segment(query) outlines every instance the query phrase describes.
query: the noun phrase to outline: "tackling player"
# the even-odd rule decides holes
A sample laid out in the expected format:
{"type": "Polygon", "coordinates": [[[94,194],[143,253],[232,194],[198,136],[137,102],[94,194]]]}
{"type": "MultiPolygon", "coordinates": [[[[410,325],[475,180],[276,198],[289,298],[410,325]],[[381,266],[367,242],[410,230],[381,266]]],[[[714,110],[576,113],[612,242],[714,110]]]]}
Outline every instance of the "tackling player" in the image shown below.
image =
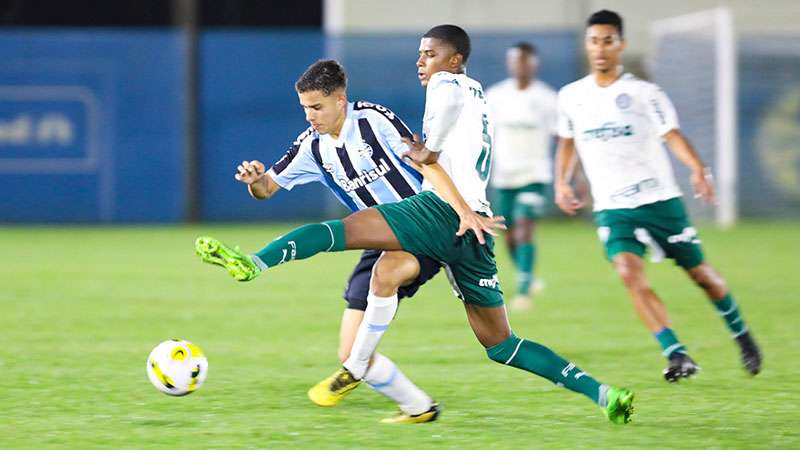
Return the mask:
{"type": "Polygon", "coordinates": [[[509,77],[487,89],[486,94],[495,124],[492,167],[490,182],[493,188],[492,205],[494,210],[509,221],[506,243],[517,271],[517,294],[511,303],[512,308],[522,310],[530,308],[532,292],[541,288],[542,283],[534,278],[536,257],[535,222],[543,214],[548,186],[552,181],[552,162],[551,155],[552,137],[556,132],[556,92],[547,84],[536,78],[538,67],[537,50],[531,43],[521,42],[507,49],[506,62],[509,77]]]}
{"type": "Polygon", "coordinates": [[[726,282],[704,258],[696,231],[688,219],[664,144],[692,171],[691,180],[697,197],[714,203],[710,173],[686,138],[680,132],[676,113],[668,97],[658,86],[624,73],[619,63],[625,44],[622,19],[613,11],[601,10],[588,18],[585,43],[592,74],[562,88],[559,94],[559,142],[556,181],[556,202],[563,211],[572,215],[584,204],[575,197],[569,183],[576,150],[590,183],[599,238],[605,243],[606,254],[628,291],[633,305],[641,320],[658,341],[669,364],[663,373],[666,380],[672,382],[694,375],[699,369],[673,331],[664,304],[651,287],[644,271],[643,257],[648,246],[656,260],[666,257],[674,260],[705,293],[727,326],[739,347],[744,368],[754,375],[760,371],[762,358],[726,282]]]}
{"type": "MultiPolygon", "coordinates": [[[[425,179],[422,193],[393,204],[386,204],[360,211],[342,220],[303,226],[277,239],[251,257],[225,246],[215,238],[199,237],[195,247],[205,261],[225,267],[236,279],[249,280],[268,268],[290,260],[307,258],[321,252],[365,248],[406,251],[431,257],[445,264],[454,290],[464,304],[471,327],[493,361],[532,372],[570,390],[584,394],[601,407],[613,423],[628,423],[632,412],[633,392],[603,384],[546,347],[513,334],[507,319],[492,249],[491,229],[498,219],[493,219],[485,195],[492,150],[492,125],[481,84],[463,74],[470,51],[469,37],[461,28],[451,25],[440,25],[429,30],[421,40],[417,64],[420,83],[427,88],[426,108],[423,129],[428,141],[406,140],[411,149],[406,154],[421,165],[425,179]]],[[[343,368],[318,386],[340,396],[358,386],[368,367],[369,358],[397,310],[397,289],[413,272],[413,263],[406,252],[385,252],[373,269],[368,305],[351,353],[343,368]]]]}

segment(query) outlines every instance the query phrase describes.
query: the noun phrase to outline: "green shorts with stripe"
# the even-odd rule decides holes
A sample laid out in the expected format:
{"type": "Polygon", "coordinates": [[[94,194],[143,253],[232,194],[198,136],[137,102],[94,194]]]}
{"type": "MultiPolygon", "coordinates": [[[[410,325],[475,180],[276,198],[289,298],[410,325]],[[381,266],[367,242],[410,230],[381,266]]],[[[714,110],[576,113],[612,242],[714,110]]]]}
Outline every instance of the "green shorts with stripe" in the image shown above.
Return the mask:
{"type": "Polygon", "coordinates": [[[676,264],[686,269],[694,268],[703,262],[704,258],[697,233],[690,223],[681,198],[674,198],[662,201],[627,209],[611,209],[594,212],[594,218],[598,228],[598,237],[604,242],[607,257],[611,259],[620,252],[629,252],[643,257],[647,249],[651,249],[651,260],[659,261],[666,257],[674,260],[676,264]]]}
{"type": "Polygon", "coordinates": [[[542,217],[546,211],[548,185],[544,183],[532,183],[519,188],[496,188],[491,191],[492,195],[492,206],[495,213],[506,218],[506,224],[512,225],[515,221],[522,219],[536,219],[542,217]]]}
{"type": "Polygon", "coordinates": [[[503,295],[497,275],[497,270],[493,251],[494,243],[492,236],[485,235],[486,245],[481,245],[471,230],[461,237],[456,236],[461,221],[454,210],[434,193],[425,191],[396,203],[381,204],[375,207],[383,216],[393,231],[404,250],[414,254],[425,255],[445,264],[447,274],[456,296],[465,302],[485,307],[495,307],[503,304],[503,295]]]}

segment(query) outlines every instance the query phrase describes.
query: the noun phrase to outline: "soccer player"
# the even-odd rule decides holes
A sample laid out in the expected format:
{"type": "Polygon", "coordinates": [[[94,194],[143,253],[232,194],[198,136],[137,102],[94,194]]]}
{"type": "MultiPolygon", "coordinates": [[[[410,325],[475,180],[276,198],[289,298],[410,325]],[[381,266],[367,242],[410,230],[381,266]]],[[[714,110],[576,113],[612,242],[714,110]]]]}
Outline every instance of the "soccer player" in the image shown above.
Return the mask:
{"type": "Polygon", "coordinates": [[[625,44],[622,18],[612,11],[600,10],[588,18],[585,43],[591,74],[562,88],[559,94],[559,145],[557,157],[556,202],[563,211],[571,215],[583,206],[570,187],[570,173],[576,150],[590,183],[598,234],[605,245],[606,254],[627,289],[634,307],[642,322],[658,341],[669,363],[662,375],[671,383],[696,373],[699,369],[673,331],[664,304],[652,289],[645,274],[643,260],[646,248],[650,247],[656,259],[672,258],[706,294],[732,334],[740,349],[743,367],[754,376],[760,371],[762,356],[725,281],[704,258],[696,231],[688,220],[663,142],[692,171],[691,180],[696,196],[714,202],[710,173],[686,138],[680,132],[676,113],[666,94],[658,86],[624,73],[619,63],[625,44]]]}
{"type": "Polygon", "coordinates": [[[517,337],[510,329],[497,274],[493,251],[492,228],[499,218],[493,218],[485,194],[490,168],[493,127],[481,84],[465,75],[465,65],[470,53],[470,39],[463,29],[453,25],[440,25],[429,30],[421,39],[417,64],[419,81],[427,90],[423,131],[427,139],[424,143],[417,138],[404,140],[410,148],[406,155],[421,166],[424,175],[423,192],[396,203],[380,205],[357,212],[342,220],[301,227],[277,239],[251,257],[228,247],[210,237],[197,238],[196,249],[205,260],[222,266],[239,279],[252,279],[261,272],[280,263],[312,256],[320,252],[369,248],[404,251],[386,251],[373,268],[368,305],[350,355],[342,368],[318,385],[319,390],[342,396],[359,385],[378,342],[390,324],[397,308],[397,288],[408,280],[411,253],[434,258],[445,265],[454,290],[463,303],[471,326],[477,338],[493,361],[532,372],[570,390],[583,394],[601,407],[613,423],[628,423],[633,409],[633,392],[601,383],[545,346],[517,337]],[[427,173],[442,167],[448,177],[434,178],[427,173]]]}
{"type": "MultiPolygon", "coordinates": [[[[356,211],[378,204],[397,201],[420,192],[421,175],[402,161],[401,154],[408,149],[400,138],[412,135],[400,117],[382,106],[364,101],[347,102],[347,83],[345,71],[335,60],[325,60],[312,64],[297,81],[296,90],[311,127],[301,133],[284,156],[267,171],[261,161],[242,161],[234,178],[248,186],[249,193],[256,199],[268,199],[282,188],[288,190],[298,185],[314,182],[324,183],[346,207],[356,211]]],[[[415,415],[432,411],[427,417],[434,420],[439,408],[427,394],[412,383],[388,357],[376,353],[371,367],[364,377],[365,381],[396,402],[406,414],[415,415]]],[[[339,356],[343,363],[347,358],[366,307],[372,268],[380,255],[380,251],[366,250],[351,275],[344,295],[347,305],[341,320],[339,356]]],[[[412,297],[421,285],[434,276],[442,266],[428,256],[411,256],[417,268],[414,275],[399,291],[399,297],[412,297]]],[[[336,402],[316,401],[322,406],[331,406],[336,402]]]]}
{"type": "Polygon", "coordinates": [[[524,310],[530,307],[533,291],[542,287],[541,281],[534,279],[536,257],[535,222],[543,213],[548,185],[552,182],[552,164],[551,155],[552,137],[556,132],[556,92],[548,85],[535,77],[538,67],[537,50],[531,43],[521,42],[506,50],[506,63],[509,77],[487,89],[486,94],[495,123],[493,146],[494,151],[490,181],[493,188],[492,206],[495,211],[509,221],[506,243],[513,262],[517,270],[517,294],[510,304],[513,309],[524,310]]]}

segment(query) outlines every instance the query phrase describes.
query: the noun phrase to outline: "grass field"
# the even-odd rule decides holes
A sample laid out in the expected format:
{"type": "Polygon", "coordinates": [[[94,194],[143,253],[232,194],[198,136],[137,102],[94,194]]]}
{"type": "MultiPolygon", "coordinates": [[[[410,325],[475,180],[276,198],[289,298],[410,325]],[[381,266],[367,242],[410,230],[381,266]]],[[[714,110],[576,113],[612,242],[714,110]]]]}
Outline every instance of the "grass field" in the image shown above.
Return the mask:
{"type": "MultiPolygon", "coordinates": [[[[589,223],[544,222],[540,229],[540,274],[548,286],[530,313],[510,315],[516,334],[548,345],[605,382],[627,386],[638,392],[634,423],[624,427],[611,425],[591,402],[531,375],[489,361],[468,328],[462,308],[440,275],[413,300],[405,302],[380,348],[446,408],[439,422],[416,426],[385,426],[377,420],[394,412],[394,405],[367,387],[359,387],[341,406],[324,410],[307,401],[306,389],[339,366],[335,352],[343,284],[359,253],[327,254],[278,268],[250,283],[236,284],[220,270],[200,263],[193,253],[193,237],[208,233],[251,250],[286,230],[287,226],[231,226],[100,228],[0,227],[2,289],[0,293],[0,449],[44,448],[460,448],[800,448],[799,327],[800,225],[792,222],[749,222],[727,232],[701,228],[708,259],[726,276],[766,356],[764,372],[752,379],[739,367],[738,352],[713,309],[672,263],[649,265],[651,280],[670,308],[675,330],[705,371],[698,378],[672,386],[661,379],[664,361],[654,340],[638,322],[622,288],[604,259],[589,223]],[[209,357],[210,371],[204,388],[189,397],[172,398],[155,391],[145,376],[145,357],[155,344],[175,336],[199,343],[209,357]]],[[[501,278],[507,291],[513,291],[513,272],[504,249],[498,248],[501,278]]]]}

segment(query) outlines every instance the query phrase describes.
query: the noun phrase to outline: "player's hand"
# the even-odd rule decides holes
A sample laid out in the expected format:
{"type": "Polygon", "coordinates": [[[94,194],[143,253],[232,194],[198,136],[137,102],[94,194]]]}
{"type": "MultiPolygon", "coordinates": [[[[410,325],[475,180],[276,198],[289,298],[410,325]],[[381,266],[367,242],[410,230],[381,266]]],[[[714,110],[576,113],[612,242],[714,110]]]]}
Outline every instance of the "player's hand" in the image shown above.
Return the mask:
{"type": "Polygon", "coordinates": [[[557,185],[555,199],[556,203],[563,212],[569,215],[575,215],[579,209],[584,206],[584,202],[576,198],[574,192],[570,186],[566,184],[557,185]]]}
{"type": "Polygon", "coordinates": [[[473,211],[468,211],[460,217],[460,221],[459,228],[456,234],[458,236],[463,236],[467,231],[472,230],[475,234],[480,244],[485,244],[484,232],[493,236],[498,236],[494,229],[500,229],[505,230],[506,226],[504,223],[505,219],[501,216],[487,217],[480,215],[473,211]]]}
{"type": "Polygon", "coordinates": [[[701,198],[709,204],[716,205],[717,203],[715,192],[713,186],[713,175],[709,169],[705,169],[700,173],[694,172],[691,176],[691,182],[695,193],[694,198],[701,198]]]}
{"type": "Polygon", "coordinates": [[[432,151],[426,147],[424,142],[420,139],[419,135],[414,134],[412,139],[404,137],[400,140],[408,146],[409,150],[403,153],[402,157],[409,160],[416,165],[423,164],[429,164],[435,162],[438,158],[438,154],[432,151]]]}
{"type": "Polygon", "coordinates": [[[243,161],[237,168],[237,172],[234,176],[235,179],[245,184],[251,185],[259,181],[264,176],[266,169],[264,164],[257,160],[253,160],[251,161],[243,161]]]}

